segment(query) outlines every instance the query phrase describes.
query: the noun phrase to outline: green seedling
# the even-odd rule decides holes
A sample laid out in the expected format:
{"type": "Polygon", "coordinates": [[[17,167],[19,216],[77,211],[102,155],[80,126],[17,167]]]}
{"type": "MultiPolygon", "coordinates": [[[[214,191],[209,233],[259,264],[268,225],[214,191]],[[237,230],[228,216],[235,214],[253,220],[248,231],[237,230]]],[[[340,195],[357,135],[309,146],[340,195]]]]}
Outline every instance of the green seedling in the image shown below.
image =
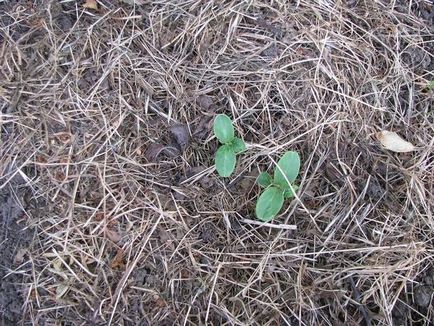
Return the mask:
{"type": "Polygon", "coordinates": [[[215,135],[222,145],[217,151],[215,157],[215,161],[216,169],[218,173],[221,177],[229,177],[235,169],[236,161],[236,154],[240,153],[246,149],[245,143],[241,138],[235,137],[235,133],[233,125],[231,119],[227,115],[221,114],[215,118],[213,130],[215,135]]]}
{"type": "Polygon", "coordinates": [[[280,159],[277,164],[273,177],[267,172],[263,172],[257,177],[257,182],[260,186],[265,188],[264,192],[260,195],[256,205],[256,217],[262,221],[267,222],[273,219],[278,214],[282,207],[285,200],[294,197],[295,193],[299,188],[293,183],[299,174],[300,166],[300,158],[298,152],[290,151],[284,154],[280,159]]]}

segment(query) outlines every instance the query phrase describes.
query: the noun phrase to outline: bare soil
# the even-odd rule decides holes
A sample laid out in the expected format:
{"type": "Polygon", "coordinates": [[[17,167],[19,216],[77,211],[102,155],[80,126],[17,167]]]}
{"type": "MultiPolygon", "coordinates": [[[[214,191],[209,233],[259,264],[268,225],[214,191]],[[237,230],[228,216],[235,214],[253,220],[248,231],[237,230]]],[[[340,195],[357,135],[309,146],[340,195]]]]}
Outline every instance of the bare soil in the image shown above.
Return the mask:
{"type": "Polygon", "coordinates": [[[1,285],[0,290],[0,308],[2,325],[17,325],[22,318],[23,314],[23,307],[25,295],[24,290],[25,276],[18,272],[14,272],[14,269],[29,268],[26,258],[29,254],[30,246],[33,233],[31,229],[27,225],[27,216],[25,212],[28,207],[23,205],[26,201],[24,198],[28,190],[25,186],[24,181],[16,176],[4,189],[0,190],[0,219],[1,223],[0,236],[1,249],[0,254],[1,267],[0,272],[1,285]]]}

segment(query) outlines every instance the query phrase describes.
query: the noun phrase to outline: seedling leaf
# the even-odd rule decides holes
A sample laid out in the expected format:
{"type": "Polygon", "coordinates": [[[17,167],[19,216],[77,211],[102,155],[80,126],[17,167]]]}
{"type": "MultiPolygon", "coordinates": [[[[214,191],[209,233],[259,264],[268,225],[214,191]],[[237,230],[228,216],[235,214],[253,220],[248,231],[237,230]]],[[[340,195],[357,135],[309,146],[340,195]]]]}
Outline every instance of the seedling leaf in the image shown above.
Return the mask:
{"type": "Polygon", "coordinates": [[[232,149],[233,149],[236,154],[243,152],[246,148],[245,142],[240,138],[236,137],[234,137],[230,144],[232,149]]]}
{"type": "Polygon", "coordinates": [[[217,150],[215,158],[215,163],[218,174],[222,177],[228,177],[231,175],[235,168],[236,160],[236,155],[235,153],[229,145],[223,145],[217,150]]]}
{"type": "Polygon", "coordinates": [[[215,118],[214,125],[213,127],[215,136],[219,139],[220,142],[224,144],[228,143],[232,141],[234,137],[234,128],[231,120],[227,115],[221,114],[215,118]]]}
{"type": "Polygon", "coordinates": [[[258,175],[257,182],[260,186],[265,188],[271,185],[272,183],[272,179],[271,175],[267,172],[263,171],[259,176],[258,175]]]}
{"type": "Polygon", "coordinates": [[[274,183],[285,189],[289,187],[289,183],[291,183],[295,180],[299,173],[300,167],[300,158],[298,153],[293,151],[289,151],[284,154],[278,162],[274,172],[274,183]]]}
{"type": "Polygon", "coordinates": [[[256,216],[262,221],[267,222],[273,219],[279,212],[283,205],[284,201],[283,191],[276,187],[271,186],[264,191],[259,198],[256,205],[256,216]]]}
{"type": "Polygon", "coordinates": [[[295,192],[300,188],[296,185],[292,185],[293,190],[290,188],[285,189],[284,194],[284,198],[287,199],[291,198],[295,196],[295,192]],[[294,192],[292,191],[294,190],[294,192]]]}

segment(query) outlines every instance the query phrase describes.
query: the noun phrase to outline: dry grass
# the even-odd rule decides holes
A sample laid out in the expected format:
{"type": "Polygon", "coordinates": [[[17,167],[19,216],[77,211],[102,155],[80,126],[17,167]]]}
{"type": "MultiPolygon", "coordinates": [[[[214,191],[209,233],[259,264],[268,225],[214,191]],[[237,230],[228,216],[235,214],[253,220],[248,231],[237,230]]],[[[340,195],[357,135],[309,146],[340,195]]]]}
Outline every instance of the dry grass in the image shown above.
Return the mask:
{"type": "Polygon", "coordinates": [[[0,94],[1,100],[0,187],[6,187],[15,176],[24,177],[34,196],[26,209],[29,226],[37,230],[28,261],[12,272],[25,274],[23,323],[37,325],[285,325],[344,325],[410,323],[428,324],[434,313],[432,305],[425,309],[415,304],[414,288],[430,279],[434,267],[433,172],[433,93],[424,88],[434,77],[434,30],[422,15],[433,8],[428,1],[394,2],[366,0],[353,5],[335,1],[142,1],[137,7],[101,0],[98,11],[85,10],[75,0],[16,5],[6,3],[7,13],[2,17],[0,94]],[[269,227],[249,222],[259,190],[254,182],[258,172],[267,169],[286,150],[299,150],[303,161],[299,195],[269,227]],[[240,157],[235,177],[225,181],[217,177],[212,164],[216,143],[209,129],[214,115],[225,112],[234,118],[237,130],[248,143],[248,151],[240,157]],[[176,123],[187,124],[192,139],[182,155],[146,159],[152,144],[169,139],[168,127],[176,123]],[[381,129],[394,130],[421,149],[410,154],[395,154],[382,149],[372,135],[381,129]],[[296,225],[298,230],[288,230],[285,225],[296,225]]]}

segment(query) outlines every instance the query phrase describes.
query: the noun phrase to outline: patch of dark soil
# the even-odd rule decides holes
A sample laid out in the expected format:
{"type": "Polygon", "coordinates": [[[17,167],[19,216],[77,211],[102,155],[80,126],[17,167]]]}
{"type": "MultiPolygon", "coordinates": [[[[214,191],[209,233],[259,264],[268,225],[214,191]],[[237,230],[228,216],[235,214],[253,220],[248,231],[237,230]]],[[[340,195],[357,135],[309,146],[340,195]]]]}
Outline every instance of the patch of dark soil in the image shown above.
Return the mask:
{"type": "Polygon", "coordinates": [[[409,325],[418,324],[428,325],[427,322],[426,316],[429,316],[428,310],[433,306],[434,290],[434,268],[430,267],[423,272],[415,279],[420,283],[415,285],[411,291],[402,291],[393,309],[392,313],[394,325],[409,325]]]}
{"type": "Polygon", "coordinates": [[[26,191],[23,179],[15,178],[4,189],[0,190],[0,221],[1,223],[0,232],[0,317],[1,325],[15,325],[22,319],[23,311],[23,286],[24,276],[21,274],[9,273],[20,265],[23,270],[23,263],[26,250],[29,246],[32,233],[30,229],[25,229],[24,220],[25,215],[23,210],[25,209],[21,204],[26,191]]]}
{"type": "Polygon", "coordinates": [[[428,1],[415,1],[411,2],[403,0],[395,2],[395,10],[404,14],[405,14],[411,11],[417,16],[426,21],[427,24],[434,24],[434,15],[433,4],[428,1]]]}
{"type": "Polygon", "coordinates": [[[201,240],[205,243],[213,243],[217,238],[217,233],[212,223],[208,222],[203,225],[200,236],[201,240]]]}

